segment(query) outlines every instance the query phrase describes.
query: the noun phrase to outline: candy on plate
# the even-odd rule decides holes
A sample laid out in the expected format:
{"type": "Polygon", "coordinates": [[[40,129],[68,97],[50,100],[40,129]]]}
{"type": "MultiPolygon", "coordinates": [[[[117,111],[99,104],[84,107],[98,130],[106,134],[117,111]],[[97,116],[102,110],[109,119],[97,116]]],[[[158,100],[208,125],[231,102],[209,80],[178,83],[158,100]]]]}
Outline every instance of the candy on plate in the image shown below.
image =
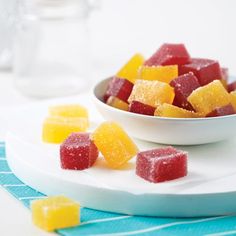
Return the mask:
{"type": "Polygon", "coordinates": [[[155,183],[162,182],[179,178],[187,175],[187,153],[176,149],[172,147],[166,147],[162,148],[159,148],[141,152],[138,153],[136,163],[136,174],[147,181],[155,183]]]}
{"type": "Polygon", "coordinates": [[[46,118],[43,123],[42,138],[44,142],[57,144],[61,143],[73,132],[84,132],[87,130],[88,126],[88,119],[83,117],[80,117],[70,118],[59,116],[52,116],[46,118]]]}
{"type": "Polygon", "coordinates": [[[138,150],[137,146],[135,144],[132,140],[123,129],[120,125],[114,122],[107,121],[98,126],[97,129],[93,132],[92,137],[93,140],[99,151],[101,152],[109,166],[112,168],[119,168],[129,161],[132,158],[137,154],[138,150]]]}
{"type": "Polygon", "coordinates": [[[61,167],[64,169],[81,170],[86,169],[92,166],[95,162],[98,157],[98,150],[94,143],[93,142],[90,137],[90,133],[73,133],[69,135],[69,137],[61,144],[60,149],[60,155],[61,167]]]}
{"type": "Polygon", "coordinates": [[[72,117],[84,117],[88,119],[88,111],[85,107],[78,104],[69,104],[67,105],[58,105],[49,107],[49,115],[52,116],[72,117]]]}

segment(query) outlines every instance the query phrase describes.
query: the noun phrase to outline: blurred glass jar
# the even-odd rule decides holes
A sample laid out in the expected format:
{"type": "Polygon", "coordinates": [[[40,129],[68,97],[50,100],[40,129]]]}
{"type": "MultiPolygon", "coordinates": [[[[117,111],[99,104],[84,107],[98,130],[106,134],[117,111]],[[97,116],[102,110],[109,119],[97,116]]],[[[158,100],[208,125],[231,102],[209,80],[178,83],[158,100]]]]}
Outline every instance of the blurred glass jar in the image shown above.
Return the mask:
{"type": "Polygon", "coordinates": [[[19,12],[19,22],[17,26],[17,31],[15,40],[14,51],[13,69],[15,74],[15,85],[21,92],[27,95],[37,97],[46,97],[63,96],[77,93],[85,90],[90,84],[90,78],[89,73],[90,69],[89,46],[89,35],[87,22],[91,8],[88,0],[22,0],[19,12]]]}

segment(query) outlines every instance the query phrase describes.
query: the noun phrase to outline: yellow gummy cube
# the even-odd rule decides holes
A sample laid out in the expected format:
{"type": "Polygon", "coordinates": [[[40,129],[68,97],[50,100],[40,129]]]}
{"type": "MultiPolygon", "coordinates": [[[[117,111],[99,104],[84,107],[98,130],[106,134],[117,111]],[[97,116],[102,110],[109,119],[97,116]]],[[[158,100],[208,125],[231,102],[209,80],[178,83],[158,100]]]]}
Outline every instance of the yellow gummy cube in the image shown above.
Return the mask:
{"type": "Polygon", "coordinates": [[[49,108],[49,112],[50,116],[55,116],[72,117],[84,117],[88,118],[88,112],[86,108],[78,104],[71,104],[69,105],[61,105],[53,106],[49,108]]]}
{"type": "Polygon", "coordinates": [[[190,111],[187,110],[170,104],[166,104],[166,103],[156,108],[154,115],[157,116],[164,117],[181,118],[196,118],[200,117],[200,115],[194,112],[190,111]]]}
{"type": "Polygon", "coordinates": [[[50,197],[43,199],[31,201],[32,219],[34,224],[44,230],[48,231],[52,231],[57,229],[76,226],[80,224],[80,205],[77,203],[73,201],[68,198],[61,196],[53,196],[55,197],[50,197]]]}
{"type": "Polygon", "coordinates": [[[231,103],[236,111],[236,91],[232,91],[230,94],[231,103]]]}
{"type": "Polygon", "coordinates": [[[87,118],[80,117],[78,118],[69,118],[57,116],[53,116],[51,117],[47,117],[44,121],[43,125],[42,138],[44,142],[52,143],[56,143],[57,144],[61,143],[73,132],[83,132],[87,130],[88,126],[88,122],[87,118]]]}
{"type": "Polygon", "coordinates": [[[159,81],[137,80],[134,85],[133,89],[128,100],[130,104],[133,100],[155,107],[156,107],[164,103],[172,103],[175,95],[174,90],[169,84],[165,83],[159,81]]]}
{"type": "Polygon", "coordinates": [[[178,77],[178,66],[176,65],[172,65],[168,66],[141,66],[139,72],[139,79],[148,80],[157,80],[162,82],[169,83],[175,78],[178,77]]]}
{"type": "Polygon", "coordinates": [[[137,154],[138,150],[137,146],[134,143],[131,139],[126,133],[121,126],[114,122],[110,122],[108,121],[103,123],[96,129],[92,135],[93,140],[95,144],[104,157],[106,161],[111,168],[118,168],[125,164],[126,163],[133,157],[137,154]]]}
{"type": "Polygon", "coordinates": [[[121,110],[128,111],[128,107],[129,107],[128,103],[125,102],[116,97],[112,96],[110,96],[107,101],[106,103],[111,106],[121,110]]]}
{"type": "Polygon", "coordinates": [[[203,114],[204,116],[206,115],[218,107],[221,107],[229,104],[230,102],[230,96],[220,81],[221,80],[214,80],[214,81],[208,84],[193,91],[190,95],[187,100],[191,103],[196,112],[203,114]]]}
{"type": "Polygon", "coordinates": [[[143,64],[145,60],[144,57],[140,54],[135,54],[120,70],[116,75],[117,77],[124,78],[128,80],[133,83],[136,81],[138,74],[139,67],[143,64]]]}

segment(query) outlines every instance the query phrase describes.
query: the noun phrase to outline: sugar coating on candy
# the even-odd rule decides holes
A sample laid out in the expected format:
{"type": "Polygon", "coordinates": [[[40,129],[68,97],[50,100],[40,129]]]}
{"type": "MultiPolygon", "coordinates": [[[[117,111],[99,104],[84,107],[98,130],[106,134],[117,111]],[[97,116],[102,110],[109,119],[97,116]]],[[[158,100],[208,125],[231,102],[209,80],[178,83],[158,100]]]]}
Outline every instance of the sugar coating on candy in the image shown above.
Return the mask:
{"type": "Polygon", "coordinates": [[[236,81],[231,82],[230,85],[229,83],[227,88],[228,92],[231,92],[236,90],[236,81]]]}
{"type": "Polygon", "coordinates": [[[144,80],[157,80],[163,82],[168,83],[172,80],[178,76],[178,66],[176,65],[172,65],[168,66],[141,66],[139,72],[138,78],[144,80]]]}
{"type": "Polygon", "coordinates": [[[133,83],[136,81],[138,73],[139,68],[144,62],[144,57],[140,54],[135,54],[120,70],[116,75],[117,77],[124,78],[128,80],[133,83]]]}
{"type": "Polygon", "coordinates": [[[206,117],[212,117],[223,116],[235,114],[235,112],[234,107],[230,104],[227,105],[222,107],[219,107],[213,110],[213,111],[206,115],[206,117]]]}
{"type": "Polygon", "coordinates": [[[112,96],[111,96],[107,99],[106,104],[107,104],[113,107],[121,110],[128,111],[129,104],[123,101],[116,97],[112,96]]]}
{"type": "Polygon", "coordinates": [[[133,101],[138,101],[144,104],[146,104],[153,107],[156,107],[164,103],[172,103],[174,99],[175,93],[174,95],[174,90],[169,84],[158,81],[138,80],[137,80],[134,85],[133,89],[128,100],[129,104],[133,101]]]}
{"type": "Polygon", "coordinates": [[[118,168],[125,164],[126,163],[137,154],[138,150],[137,146],[136,146],[132,140],[126,133],[120,125],[114,122],[110,122],[108,121],[103,123],[96,129],[92,135],[92,138],[95,144],[104,157],[108,165],[112,168],[118,168]]]}
{"type": "Polygon", "coordinates": [[[146,115],[150,115],[152,116],[154,115],[155,107],[150,106],[137,101],[132,101],[129,105],[129,111],[135,113],[146,115]]]}
{"type": "Polygon", "coordinates": [[[185,74],[192,71],[197,78],[201,86],[202,86],[206,85],[214,80],[220,80],[222,77],[220,66],[218,62],[213,60],[208,59],[194,58],[193,58],[189,64],[183,65],[179,67],[179,73],[180,75],[185,74]]]}
{"type": "Polygon", "coordinates": [[[130,95],[133,88],[133,84],[129,81],[128,80],[116,77],[112,77],[114,78],[109,82],[108,87],[105,94],[104,99],[105,97],[105,102],[111,96],[116,97],[125,102],[127,102],[128,99],[130,95]]]}
{"type": "Polygon", "coordinates": [[[61,166],[63,169],[82,170],[91,167],[95,162],[98,157],[98,149],[90,138],[90,134],[88,133],[73,133],[69,135],[69,137],[61,144],[60,149],[60,156],[61,166]]]}
{"type": "Polygon", "coordinates": [[[49,107],[49,115],[52,116],[72,117],[84,117],[88,118],[88,112],[86,108],[85,107],[78,104],[69,104],[67,105],[61,105],[53,106],[49,107]]]}
{"type": "Polygon", "coordinates": [[[88,119],[83,117],[75,117],[69,118],[57,116],[51,116],[53,117],[48,117],[44,120],[43,124],[42,137],[43,141],[49,143],[53,143],[57,144],[61,143],[73,132],[83,132],[87,130],[88,126],[88,119]]]}
{"type": "Polygon", "coordinates": [[[236,112],[236,91],[234,91],[230,93],[230,99],[231,103],[233,106],[236,112]]]}
{"type": "Polygon", "coordinates": [[[34,224],[44,230],[49,231],[54,231],[54,230],[63,228],[72,227],[76,226],[80,224],[80,205],[77,203],[63,196],[54,196],[52,197],[48,197],[44,199],[36,200],[32,201],[31,203],[32,219],[34,224]]]}
{"type": "Polygon", "coordinates": [[[230,96],[222,84],[219,80],[215,80],[207,85],[200,87],[192,92],[190,96],[188,98],[188,102],[192,105],[196,112],[200,113],[205,116],[206,115],[218,107],[227,106],[230,102],[230,96]]]}
{"type": "Polygon", "coordinates": [[[164,117],[181,118],[197,118],[201,117],[201,115],[196,113],[195,112],[184,109],[170,104],[166,104],[166,103],[157,107],[154,114],[155,116],[164,117]]]}
{"type": "Polygon", "coordinates": [[[170,85],[174,88],[175,92],[175,97],[173,103],[175,105],[184,108],[188,110],[193,110],[192,106],[191,105],[187,100],[187,98],[193,91],[199,87],[200,87],[200,85],[197,79],[192,72],[189,72],[189,73],[182,75],[176,78],[170,82],[170,85]]]}
{"type": "Polygon", "coordinates": [[[145,61],[144,65],[150,66],[163,65],[181,65],[186,64],[190,62],[190,57],[188,52],[184,45],[185,44],[163,44],[149,59],[145,61]]]}
{"type": "Polygon", "coordinates": [[[176,149],[172,147],[167,147],[163,148],[159,148],[141,152],[138,153],[136,163],[136,174],[147,181],[155,183],[162,182],[179,178],[187,175],[187,153],[176,149]]]}

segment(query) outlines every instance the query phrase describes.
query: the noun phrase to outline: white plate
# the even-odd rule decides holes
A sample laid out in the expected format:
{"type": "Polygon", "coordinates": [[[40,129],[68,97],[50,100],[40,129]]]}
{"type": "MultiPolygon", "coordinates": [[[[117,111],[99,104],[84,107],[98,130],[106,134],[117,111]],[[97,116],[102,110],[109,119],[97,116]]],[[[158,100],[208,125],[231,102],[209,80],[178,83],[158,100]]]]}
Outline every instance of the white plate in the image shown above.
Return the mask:
{"type": "MultiPolygon", "coordinates": [[[[9,164],[11,168],[18,178],[30,186],[46,194],[52,195],[57,194],[64,194],[77,200],[84,206],[96,209],[121,213],[151,216],[164,216],[181,217],[204,216],[228,214],[236,211],[236,206],[235,202],[236,194],[236,139],[225,142],[206,145],[196,146],[178,147],[189,152],[189,172],[188,176],[177,180],[157,184],[153,184],[146,181],[135,175],[135,158],[128,164],[124,170],[114,170],[108,169],[101,157],[96,163],[94,167],[83,171],[77,171],[61,170],[59,160],[59,145],[54,145],[46,144],[41,141],[41,135],[42,121],[47,114],[48,102],[36,105],[27,107],[17,112],[9,121],[11,129],[7,136],[6,143],[6,151],[9,164]]],[[[92,125],[91,130],[95,128],[100,122],[100,118],[88,96],[82,96],[75,98],[52,103],[65,103],[78,102],[83,104],[90,108],[92,120],[92,125]]],[[[161,146],[156,144],[135,140],[141,150],[145,150],[151,148],[161,146]]]]}
{"type": "Polygon", "coordinates": [[[117,121],[131,134],[135,137],[144,140],[158,143],[176,145],[196,145],[216,142],[231,138],[236,135],[236,115],[225,116],[209,118],[171,118],[157,117],[144,115],[123,111],[112,107],[105,104],[102,99],[110,79],[106,79],[97,84],[94,90],[94,101],[98,110],[105,119],[117,121]]]}

